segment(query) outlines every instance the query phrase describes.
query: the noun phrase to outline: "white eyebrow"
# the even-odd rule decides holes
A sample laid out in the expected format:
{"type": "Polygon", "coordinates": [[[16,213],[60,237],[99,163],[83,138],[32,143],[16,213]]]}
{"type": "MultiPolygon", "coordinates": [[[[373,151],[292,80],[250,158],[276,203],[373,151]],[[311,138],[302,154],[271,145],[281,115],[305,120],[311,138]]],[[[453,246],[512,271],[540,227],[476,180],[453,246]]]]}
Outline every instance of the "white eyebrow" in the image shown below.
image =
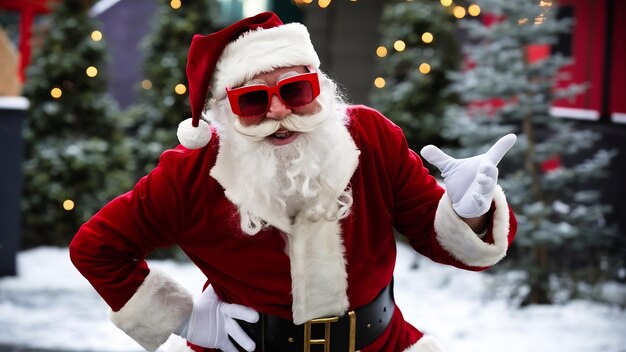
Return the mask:
{"type": "MultiPolygon", "coordinates": [[[[295,71],[289,71],[282,74],[277,78],[275,83],[279,82],[284,79],[298,75],[303,74],[303,73],[295,71]]],[[[266,81],[257,78],[244,83],[242,86],[261,85],[269,85],[266,81]]]]}
{"type": "Polygon", "coordinates": [[[288,71],[288,72],[281,74],[276,80],[276,82],[279,82],[284,79],[302,74],[302,73],[295,71],[288,71]]]}
{"type": "Polygon", "coordinates": [[[243,86],[260,85],[268,85],[266,84],[268,83],[261,79],[254,79],[244,83],[243,86]]]}

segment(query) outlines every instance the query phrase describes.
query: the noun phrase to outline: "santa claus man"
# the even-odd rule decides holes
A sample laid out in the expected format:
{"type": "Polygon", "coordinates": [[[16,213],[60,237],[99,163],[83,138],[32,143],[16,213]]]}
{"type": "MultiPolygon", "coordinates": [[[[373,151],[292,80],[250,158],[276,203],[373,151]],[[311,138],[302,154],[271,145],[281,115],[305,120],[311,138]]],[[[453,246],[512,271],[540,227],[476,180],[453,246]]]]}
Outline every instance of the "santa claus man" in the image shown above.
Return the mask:
{"type": "Polygon", "coordinates": [[[318,69],[320,64],[306,28],[299,23],[283,24],[274,13],[263,13],[206,36],[195,35],[190,48],[187,69],[193,118],[180,124],[178,134],[182,145],[163,153],[158,166],[127,193],[113,200],[80,229],[69,247],[74,264],[110,306],[112,322],[148,350],[156,350],[172,333],[184,337],[194,351],[304,351],[361,352],[443,351],[439,344],[406,322],[393,299],[392,278],[396,254],[394,228],[406,237],[415,250],[437,262],[471,270],[482,270],[503,259],[516,230],[516,221],[497,182],[497,164],[515,141],[515,135],[505,136],[483,155],[457,160],[429,145],[422,150],[423,157],[443,171],[445,191],[427,171],[418,155],[409,149],[401,130],[379,112],[364,106],[346,106],[332,81],[318,69]],[[192,294],[164,273],[149,268],[144,258],[154,248],[178,245],[206,276],[205,291],[194,301],[192,294]],[[205,105],[209,90],[213,98],[205,105]]]}

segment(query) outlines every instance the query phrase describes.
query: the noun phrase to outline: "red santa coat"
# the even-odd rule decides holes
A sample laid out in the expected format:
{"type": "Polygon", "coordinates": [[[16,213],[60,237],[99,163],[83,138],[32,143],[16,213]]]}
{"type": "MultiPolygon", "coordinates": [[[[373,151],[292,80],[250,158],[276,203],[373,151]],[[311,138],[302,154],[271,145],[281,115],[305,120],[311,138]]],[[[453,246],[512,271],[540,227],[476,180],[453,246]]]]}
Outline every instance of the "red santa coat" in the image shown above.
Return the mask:
{"type": "MultiPolygon", "coordinates": [[[[362,106],[350,107],[348,128],[356,151],[345,157],[338,157],[340,164],[331,166],[345,168],[345,183],[351,187],[354,200],[349,217],[333,224],[324,220],[314,223],[296,219],[293,224],[272,214],[263,214],[262,218],[272,226],[251,237],[241,231],[237,206],[237,186],[218,161],[219,139],[217,135],[202,149],[188,150],[180,146],[163,153],[158,166],[129,192],[113,200],[80,229],[70,246],[71,259],[111,308],[113,322],[147,349],[156,349],[178,327],[193,305],[191,295],[165,274],[150,269],[144,259],[149,252],[160,247],[179,246],[207,277],[222,300],[248,306],[260,312],[300,322],[316,317],[338,314],[367,304],[391,281],[396,257],[393,227],[405,236],[418,252],[438,262],[470,270],[483,270],[503,258],[516,230],[516,221],[499,186],[489,214],[490,223],[486,233],[481,239],[455,214],[444,191],[423,166],[420,158],[408,146],[400,128],[376,111],[362,106]]],[[[397,308],[393,318],[384,334],[362,352],[439,351],[420,332],[403,319],[397,308]]]]}

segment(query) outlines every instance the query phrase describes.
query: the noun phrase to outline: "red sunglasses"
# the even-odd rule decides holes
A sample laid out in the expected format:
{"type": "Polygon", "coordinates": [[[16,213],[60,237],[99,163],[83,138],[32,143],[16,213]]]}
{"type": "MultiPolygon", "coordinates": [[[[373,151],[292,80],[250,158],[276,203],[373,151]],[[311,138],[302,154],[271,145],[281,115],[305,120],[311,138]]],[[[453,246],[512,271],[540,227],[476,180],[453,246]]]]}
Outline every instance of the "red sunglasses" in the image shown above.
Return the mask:
{"type": "Polygon", "coordinates": [[[231,89],[226,88],[227,94],[233,113],[241,117],[257,117],[266,114],[270,106],[271,96],[276,95],[284,105],[290,108],[299,107],[310,103],[320,94],[320,87],[317,72],[310,72],[286,78],[279,81],[274,86],[260,85],[254,85],[231,89]]]}

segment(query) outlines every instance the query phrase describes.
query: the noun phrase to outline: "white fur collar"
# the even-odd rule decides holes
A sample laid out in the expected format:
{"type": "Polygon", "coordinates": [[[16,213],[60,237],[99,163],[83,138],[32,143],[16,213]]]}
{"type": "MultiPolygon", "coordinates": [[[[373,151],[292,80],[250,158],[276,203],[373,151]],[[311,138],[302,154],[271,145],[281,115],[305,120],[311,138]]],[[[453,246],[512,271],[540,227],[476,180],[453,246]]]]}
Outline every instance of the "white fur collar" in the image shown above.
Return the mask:
{"type": "MultiPolygon", "coordinates": [[[[283,232],[287,234],[287,252],[290,258],[293,302],[292,309],[294,323],[300,324],[311,319],[325,316],[345,314],[349,306],[347,295],[347,275],[344,256],[344,249],[339,222],[322,220],[313,222],[308,219],[306,209],[300,212],[293,223],[286,214],[279,214],[266,207],[259,206],[248,210],[252,213],[283,232]]],[[[357,167],[360,152],[346,129],[346,137],[336,141],[336,152],[329,153],[332,157],[322,166],[323,170],[334,170],[335,178],[329,181],[339,196],[347,187],[357,167]]],[[[228,149],[220,147],[215,166],[211,169],[211,176],[217,180],[224,189],[226,197],[238,207],[242,204],[244,187],[239,186],[247,179],[242,175],[238,174],[228,149]]]]}

